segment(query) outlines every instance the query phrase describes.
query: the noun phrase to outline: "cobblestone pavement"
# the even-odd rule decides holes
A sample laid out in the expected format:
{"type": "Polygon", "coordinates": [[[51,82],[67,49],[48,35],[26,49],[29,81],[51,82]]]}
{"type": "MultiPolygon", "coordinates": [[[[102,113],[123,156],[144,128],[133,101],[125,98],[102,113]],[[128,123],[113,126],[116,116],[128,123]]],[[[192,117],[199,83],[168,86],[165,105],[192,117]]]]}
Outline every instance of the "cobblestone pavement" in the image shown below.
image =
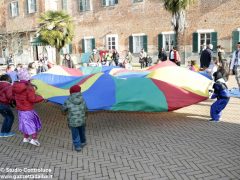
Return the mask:
{"type": "MultiPolygon", "coordinates": [[[[98,112],[89,114],[87,125],[87,138],[88,144],[82,151],[78,153],[72,150],[72,146],[70,132],[67,126],[65,117],[61,114],[59,106],[51,104],[40,104],[36,108],[42,120],[43,125],[43,129],[40,134],[39,139],[41,143],[41,147],[35,147],[29,144],[22,144],[22,136],[17,130],[17,119],[12,129],[18,134],[12,138],[0,138],[0,175],[29,175],[38,175],[41,179],[52,176],[52,179],[76,180],[81,179],[131,180],[138,179],[144,180],[151,179],[181,179],[185,180],[192,179],[227,179],[240,179],[240,105],[240,99],[235,98],[231,98],[230,103],[224,111],[222,121],[217,123],[208,122],[209,116],[209,110],[212,100],[208,100],[173,112],[159,113],[143,113],[139,112],[135,113],[125,112],[98,112]],[[41,172],[35,173],[26,171],[32,171],[32,168],[37,168],[41,170],[50,169],[51,173],[41,172]],[[25,172],[5,172],[13,170],[25,172]]],[[[230,87],[236,84],[231,76],[230,87]]],[[[2,124],[2,117],[0,121],[2,124]]]]}

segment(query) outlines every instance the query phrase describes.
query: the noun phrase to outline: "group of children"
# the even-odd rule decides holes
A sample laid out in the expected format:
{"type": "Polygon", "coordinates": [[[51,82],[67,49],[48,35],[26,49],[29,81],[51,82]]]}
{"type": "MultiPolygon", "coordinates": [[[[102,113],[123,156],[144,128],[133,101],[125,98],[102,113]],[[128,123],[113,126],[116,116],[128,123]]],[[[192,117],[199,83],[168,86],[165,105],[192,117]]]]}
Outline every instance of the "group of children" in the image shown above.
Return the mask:
{"type": "MultiPolygon", "coordinates": [[[[40,118],[34,109],[34,104],[41,102],[46,101],[44,98],[36,93],[37,87],[31,83],[31,76],[29,72],[26,68],[22,68],[17,71],[18,81],[12,82],[11,78],[8,74],[4,74],[0,76],[0,113],[4,118],[1,130],[0,137],[10,137],[16,135],[11,130],[14,120],[14,114],[11,109],[11,107],[16,107],[18,114],[19,130],[23,135],[23,143],[29,143],[36,146],[40,146],[40,143],[37,138],[38,134],[42,127],[40,118]]],[[[85,134],[86,118],[87,107],[85,102],[82,97],[81,90],[80,86],[75,85],[70,88],[70,96],[63,105],[62,110],[64,113],[68,112],[68,124],[72,134],[73,143],[76,151],[81,151],[81,148],[86,145],[86,138],[85,134]]]]}
{"type": "Polygon", "coordinates": [[[27,70],[23,68],[18,71],[17,75],[19,80],[12,83],[11,77],[7,74],[2,75],[0,78],[0,85],[1,89],[0,96],[0,105],[1,109],[0,112],[4,118],[4,119],[0,135],[0,137],[7,137],[15,135],[15,133],[11,132],[11,128],[14,120],[14,116],[10,106],[14,107],[15,106],[18,111],[19,125],[19,129],[23,134],[24,137],[23,142],[28,142],[39,147],[40,143],[37,139],[37,134],[41,128],[41,122],[39,117],[35,111],[34,112],[33,105],[36,103],[45,100],[40,96],[35,93],[36,86],[32,85],[30,81],[31,77],[27,70]],[[33,137],[30,140],[30,134],[33,137]]]}

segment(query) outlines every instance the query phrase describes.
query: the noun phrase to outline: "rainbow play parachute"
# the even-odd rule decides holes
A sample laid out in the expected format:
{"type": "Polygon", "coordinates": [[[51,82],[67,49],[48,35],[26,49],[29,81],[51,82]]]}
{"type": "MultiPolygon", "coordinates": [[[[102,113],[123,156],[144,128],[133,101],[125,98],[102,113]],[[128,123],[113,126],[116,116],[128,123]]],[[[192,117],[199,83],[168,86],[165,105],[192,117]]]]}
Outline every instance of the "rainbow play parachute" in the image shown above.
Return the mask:
{"type": "Polygon", "coordinates": [[[116,68],[109,69],[105,72],[100,70],[94,74],[85,74],[80,70],[72,72],[63,67],[60,72],[59,67],[55,74],[54,69],[45,73],[39,74],[33,77],[33,83],[38,86],[38,93],[52,102],[60,104],[63,104],[69,95],[69,88],[73,85],[77,85],[81,86],[83,96],[90,111],[104,110],[121,111],[143,111],[152,112],[171,111],[208,99],[208,90],[211,85],[211,81],[207,78],[197,73],[191,71],[185,68],[181,68],[170,62],[164,62],[146,70],[140,71],[133,71],[116,68]]]}

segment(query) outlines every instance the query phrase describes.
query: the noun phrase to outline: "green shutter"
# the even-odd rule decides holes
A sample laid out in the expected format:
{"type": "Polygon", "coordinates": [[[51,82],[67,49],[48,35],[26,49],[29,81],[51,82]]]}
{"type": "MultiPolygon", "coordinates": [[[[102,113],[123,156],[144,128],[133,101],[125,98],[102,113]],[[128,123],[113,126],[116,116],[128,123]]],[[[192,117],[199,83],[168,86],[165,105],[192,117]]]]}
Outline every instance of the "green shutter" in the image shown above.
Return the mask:
{"type": "Polygon", "coordinates": [[[10,2],[9,7],[9,17],[12,17],[12,7],[10,2]]]}
{"type": "Polygon", "coordinates": [[[72,54],[73,51],[72,44],[68,44],[68,48],[69,52],[67,53],[72,54]]]}
{"type": "Polygon", "coordinates": [[[132,54],[133,52],[133,36],[129,36],[129,50],[132,54]]]}
{"type": "Polygon", "coordinates": [[[102,0],[102,5],[105,6],[106,6],[106,0],[102,0]]]}
{"type": "Polygon", "coordinates": [[[118,4],[118,0],[115,0],[115,4],[118,4]]]}
{"type": "Polygon", "coordinates": [[[82,41],[82,52],[85,53],[85,42],[83,38],[82,41]]]}
{"type": "Polygon", "coordinates": [[[37,4],[36,0],[34,2],[35,12],[37,12],[37,4]]]}
{"type": "Polygon", "coordinates": [[[173,38],[173,46],[176,47],[177,38],[176,33],[174,33],[173,38]]]}
{"type": "Polygon", "coordinates": [[[29,14],[28,4],[28,0],[25,1],[25,7],[26,5],[25,9],[26,7],[26,14],[29,14]]]}
{"type": "Polygon", "coordinates": [[[233,31],[232,34],[232,52],[235,51],[236,47],[236,45],[240,40],[240,31],[233,31]]]}
{"type": "Polygon", "coordinates": [[[216,52],[217,50],[217,32],[212,32],[211,35],[211,43],[213,46],[213,51],[216,52]]]}
{"type": "Polygon", "coordinates": [[[92,43],[92,50],[95,49],[95,38],[93,38],[91,39],[92,43]]]}
{"type": "Polygon", "coordinates": [[[194,32],[193,35],[192,41],[193,40],[192,44],[193,48],[192,48],[194,53],[198,53],[199,51],[198,47],[199,49],[198,44],[198,33],[196,32],[194,32]]]}
{"type": "Polygon", "coordinates": [[[163,47],[163,34],[158,34],[158,49],[162,49],[163,47]]]}
{"type": "Polygon", "coordinates": [[[83,4],[82,0],[78,0],[79,2],[79,11],[82,12],[83,10],[83,4]]]}
{"type": "Polygon", "coordinates": [[[18,2],[16,2],[17,4],[17,16],[19,16],[19,7],[18,2]]]}
{"type": "MultiPolygon", "coordinates": [[[[63,55],[63,47],[60,51],[60,54],[63,55]]],[[[36,45],[36,47],[37,47],[37,46],[36,45]]]]}
{"type": "Polygon", "coordinates": [[[63,10],[67,10],[67,0],[62,0],[62,8],[63,10]]]}
{"type": "Polygon", "coordinates": [[[144,35],[143,38],[143,47],[146,52],[148,52],[148,42],[147,35],[144,35]]]}

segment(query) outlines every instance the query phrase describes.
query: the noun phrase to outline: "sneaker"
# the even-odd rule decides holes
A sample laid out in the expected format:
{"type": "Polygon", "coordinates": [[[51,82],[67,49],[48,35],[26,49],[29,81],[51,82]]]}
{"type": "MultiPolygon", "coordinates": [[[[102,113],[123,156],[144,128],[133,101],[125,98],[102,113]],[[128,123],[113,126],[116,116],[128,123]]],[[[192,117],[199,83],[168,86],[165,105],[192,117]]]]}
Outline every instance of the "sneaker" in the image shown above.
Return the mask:
{"type": "Polygon", "coordinates": [[[29,143],[36,146],[40,146],[40,144],[38,140],[34,139],[32,139],[29,143]]]}
{"type": "Polygon", "coordinates": [[[4,137],[10,137],[16,135],[16,133],[12,132],[8,132],[10,133],[6,133],[5,132],[4,137]]]}
{"type": "Polygon", "coordinates": [[[5,137],[5,133],[0,133],[0,137],[5,137]]]}
{"type": "Polygon", "coordinates": [[[81,147],[75,147],[75,149],[78,153],[79,152],[82,150],[81,147]]]}
{"type": "Polygon", "coordinates": [[[212,122],[218,122],[219,120],[210,119],[209,121],[212,122]]]}
{"type": "Polygon", "coordinates": [[[85,143],[81,143],[81,147],[83,147],[87,145],[86,141],[85,143]]]}
{"type": "Polygon", "coordinates": [[[23,143],[28,143],[32,140],[29,138],[24,138],[23,141],[23,143]]]}

